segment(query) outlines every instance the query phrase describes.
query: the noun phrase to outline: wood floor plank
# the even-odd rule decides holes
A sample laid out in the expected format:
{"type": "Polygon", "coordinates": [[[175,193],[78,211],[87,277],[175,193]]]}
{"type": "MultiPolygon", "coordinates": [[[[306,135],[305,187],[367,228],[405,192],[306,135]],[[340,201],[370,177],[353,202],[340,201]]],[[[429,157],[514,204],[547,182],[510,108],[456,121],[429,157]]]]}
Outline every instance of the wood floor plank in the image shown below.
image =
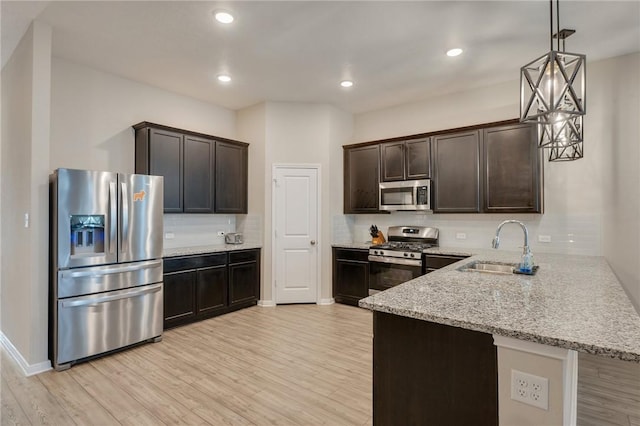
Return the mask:
{"type": "Polygon", "coordinates": [[[371,312],[342,305],[323,307],[312,305],[290,305],[273,309],[251,308],[165,332],[163,342],[151,345],[145,345],[75,366],[66,372],[51,372],[41,377],[41,384],[63,403],[64,409],[77,424],[86,424],[91,421],[88,412],[94,412],[96,422],[106,424],[146,424],[150,423],[183,424],[266,424],[285,425],[316,424],[357,425],[366,424],[371,415],[371,312]]]}
{"type": "Polygon", "coordinates": [[[1,382],[0,393],[1,404],[0,409],[0,423],[2,426],[17,425],[29,425],[30,422],[10,389],[4,377],[0,377],[1,382]]]}
{"type": "Polygon", "coordinates": [[[586,354],[579,354],[578,363],[578,395],[577,400],[578,426],[604,425],[628,426],[640,419],[640,364],[628,362],[586,354]]]}
{"type": "Polygon", "coordinates": [[[22,376],[14,362],[3,350],[1,355],[3,367],[1,374],[3,379],[28,420],[31,425],[52,424],[71,425],[75,424],[71,417],[66,412],[61,404],[42,384],[36,376],[26,377],[22,376]]]}
{"type": "Polygon", "coordinates": [[[38,379],[48,391],[58,399],[66,411],[76,424],[82,425],[97,424],[114,424],[118,422],[112,415],[89,394],[82,387],[71,375],[70,371],[57,372],[53,371],[48,371],[37,376],[38,379]]]}

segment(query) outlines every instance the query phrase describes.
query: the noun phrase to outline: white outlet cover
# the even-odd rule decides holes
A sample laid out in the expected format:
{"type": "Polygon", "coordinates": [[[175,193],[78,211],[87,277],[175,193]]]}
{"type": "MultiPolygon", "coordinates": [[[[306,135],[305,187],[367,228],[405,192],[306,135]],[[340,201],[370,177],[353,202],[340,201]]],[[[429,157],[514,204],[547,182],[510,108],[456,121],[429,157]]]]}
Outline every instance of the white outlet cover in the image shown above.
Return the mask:
{"type": "Polygon", "coordinates": [[[511,369],[511,399],[546,410],[548,410],[549,387],[548,378],[538,376],[511,369]]]}
{"type": "Polygon", "coordinates": [[[466,233],[458,232],[460,233],[456,233],[456,239],[458,239],[463,240],[467,238],[467,237],[466,233]]]}
{"type": "Polygon", "coordinates": [[[175,234],[171,232],[167,232],[166,234],[165,232],[165,239],[173,239],[175,238],[175,234]]]}
{"type": "Polygon", "coordinates": [[[538,241],[542,243],[550,243],[552,240],[550,235],[539,235],[538,237],[538,241]]]}

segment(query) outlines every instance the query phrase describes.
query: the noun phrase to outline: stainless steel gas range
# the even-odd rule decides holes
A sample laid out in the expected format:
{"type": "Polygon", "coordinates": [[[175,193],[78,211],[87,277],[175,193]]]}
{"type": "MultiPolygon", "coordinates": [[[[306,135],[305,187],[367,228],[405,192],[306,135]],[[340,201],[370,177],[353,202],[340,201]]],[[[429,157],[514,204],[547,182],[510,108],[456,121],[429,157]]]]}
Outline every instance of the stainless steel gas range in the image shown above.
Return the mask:
{"type": "Polygon", "coordinates": [[[437,228],[414,226],[394,226],[388,228],[388,243],[370,246],[368,259],[370,267],[369,291],[370,295],[410,280],[424,274],[423,260],[423,251],[428,248],[438,246],[438,240],[439,232],[437,228]]]}

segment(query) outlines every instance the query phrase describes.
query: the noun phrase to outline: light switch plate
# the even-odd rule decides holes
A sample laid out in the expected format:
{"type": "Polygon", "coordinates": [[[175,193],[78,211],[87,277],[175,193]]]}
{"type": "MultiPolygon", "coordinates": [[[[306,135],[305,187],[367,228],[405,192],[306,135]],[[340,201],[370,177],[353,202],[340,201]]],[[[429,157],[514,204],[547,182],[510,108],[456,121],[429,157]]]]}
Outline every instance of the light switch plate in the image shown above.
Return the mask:
{"type": "Polygon", "coordinates": [[[167,232],[166,234],[165,232],[165,239],[173,239],[175,238],[175,234],[171,232],[167,232]]]}
{"type": "Polygon", "coordinates": [[[538,237],[538,241],[542,243],[550,243],[552,240],[550,235],[539,235],[538,237]]]}

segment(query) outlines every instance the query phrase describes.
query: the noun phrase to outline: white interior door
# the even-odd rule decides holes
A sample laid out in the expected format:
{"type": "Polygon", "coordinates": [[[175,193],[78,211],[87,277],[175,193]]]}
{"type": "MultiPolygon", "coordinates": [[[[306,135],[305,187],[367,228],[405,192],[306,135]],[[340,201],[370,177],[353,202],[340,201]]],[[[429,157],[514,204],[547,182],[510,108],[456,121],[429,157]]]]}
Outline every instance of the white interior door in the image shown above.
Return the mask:
{"type": "Polygon", "coordinates": [[[274,166],[274,229],[275,297],[276,304],[293,303],[308,303],[317,302],[319,245],[317,240],[318,232],[318,166],[303,167],[274,166]]]}

